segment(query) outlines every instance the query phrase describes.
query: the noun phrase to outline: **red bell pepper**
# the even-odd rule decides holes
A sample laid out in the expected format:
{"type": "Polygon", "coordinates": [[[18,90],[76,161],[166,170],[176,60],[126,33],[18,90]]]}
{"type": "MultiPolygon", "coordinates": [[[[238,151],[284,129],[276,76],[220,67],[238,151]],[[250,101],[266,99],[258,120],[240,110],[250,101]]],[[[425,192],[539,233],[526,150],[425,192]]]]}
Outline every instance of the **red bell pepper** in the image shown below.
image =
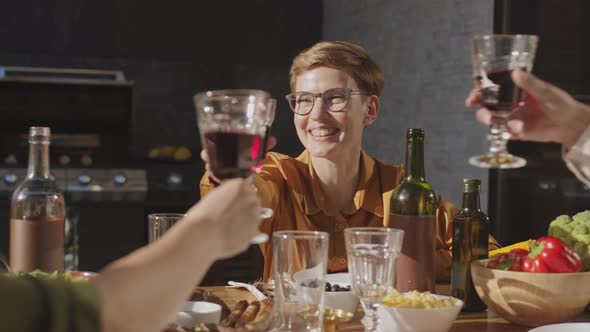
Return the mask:
{"type": "Polygon", "coordinates": [[[535,241],[530,241],[530,254],[522,260],[522,271],[526,272],[545,273],[564,273],[579,272],[582,268],[582,264],[580,256],[568,246],[560,240],[554,237],[548,236],[539,238],[535,241]]]}
{"type": "Polygon", "coordinates": [[[523,259],[528,256],[529,252],[528,250],[520,248],[514,248],[516,249],[512,249],[508,254],[509,258],[514,260],[514,262],[520,265],[521,264],[523,259]]]}
{"type": "Polygon", "coordinates": [[[487,267],[493,269],[507,270],[514,271],[522,271],[521,268],[522,259],[528,255],[528,250],[517,248],[515,248],[508,253],[504,253],[499,255],[495,258],[488,261],[487,267]]]}

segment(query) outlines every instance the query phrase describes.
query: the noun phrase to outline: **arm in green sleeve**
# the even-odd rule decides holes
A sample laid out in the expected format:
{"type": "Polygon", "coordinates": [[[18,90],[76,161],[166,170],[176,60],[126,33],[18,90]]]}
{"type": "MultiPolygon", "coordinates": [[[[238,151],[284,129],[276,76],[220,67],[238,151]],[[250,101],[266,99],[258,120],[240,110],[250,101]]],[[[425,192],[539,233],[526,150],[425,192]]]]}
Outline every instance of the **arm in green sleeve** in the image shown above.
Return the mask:
{"type": "Polygon", "coordinates": [[[0,331],[34,332],[38,331],[55,332],[100,331],[99,301],[97,293],[93,286],[90,282],[77,281],[73,282],[61,278],[44,280],[28,276],[20,277],[0,276],[0,331]]]}

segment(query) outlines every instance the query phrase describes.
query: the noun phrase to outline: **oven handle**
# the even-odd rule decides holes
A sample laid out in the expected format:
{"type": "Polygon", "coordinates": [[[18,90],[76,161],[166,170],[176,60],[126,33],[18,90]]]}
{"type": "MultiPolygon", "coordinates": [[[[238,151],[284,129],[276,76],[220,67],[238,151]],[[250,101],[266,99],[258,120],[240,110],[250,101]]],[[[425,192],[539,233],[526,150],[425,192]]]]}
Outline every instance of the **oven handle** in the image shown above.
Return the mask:
{"type": "Polygon", "coordinates": [[[61,68],[24,67],[12,66],[0,66],[0,81],[26,82],[33,83],[50,83],[73,84],[87,84],[110,85],[122,85],[126,86],[134,84],[126,79],[125,75],[122,71],[110,70],[79,69],[61,68]]]}

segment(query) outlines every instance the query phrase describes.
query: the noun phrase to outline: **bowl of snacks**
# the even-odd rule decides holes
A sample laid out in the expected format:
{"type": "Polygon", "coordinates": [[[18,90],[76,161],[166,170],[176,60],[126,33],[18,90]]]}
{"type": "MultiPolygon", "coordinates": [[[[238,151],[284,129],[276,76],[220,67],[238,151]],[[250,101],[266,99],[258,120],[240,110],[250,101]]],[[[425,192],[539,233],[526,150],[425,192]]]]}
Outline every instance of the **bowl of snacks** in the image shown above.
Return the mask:
{"type": "Polygon", "coordinates": [[[355,313],[360,302],[358,296],[352,292],[351,288],[350,275],[347,273],[337,273],[333,274],[328,274],[326,278],[325,305],[325,309],[340,310],[353,314],[355,313]]]}
{"type": "Polygon", "coordinates": [[[435,294],[428,292],[421,293],[417,291],[413,291],[405,293],[400,293],[394,290],[384,298],[378,310],[378,314],[380,319],[380,325],[383,331],[389,331],[410,332],[414,331],[427,332],[445,332],[449,330],[460,311],[463,305],[462,301],[453,297],[435,294]]]}
{"type": "Polygon", "coordinates": [[[250,331],[257,332],[268,331],[273,321],[273,304],[272,300],[267,299],[262,301],[253,301],[249,302],[245,300],[238,301],[228,314],[224,315],[221,310],[221,306],[215,303],[195,301],[190,301],[185,304],[163,331],[164,332],[196,332],[219,331],[250,331]]]}
{"type": "Polygon", "coordinates": [[[490,259],[473,261],[471,265],[471,273],[476,291],[488,308],[507,320],[517,324],[533,327],[566,321],[580,314],[590,302],[590,272],[583,272],[583,265],[580,256],[565,243],[552,236],[546,236],[530,242],[530,250],[514,249],[507,253],[503,253],[490,259]]]}

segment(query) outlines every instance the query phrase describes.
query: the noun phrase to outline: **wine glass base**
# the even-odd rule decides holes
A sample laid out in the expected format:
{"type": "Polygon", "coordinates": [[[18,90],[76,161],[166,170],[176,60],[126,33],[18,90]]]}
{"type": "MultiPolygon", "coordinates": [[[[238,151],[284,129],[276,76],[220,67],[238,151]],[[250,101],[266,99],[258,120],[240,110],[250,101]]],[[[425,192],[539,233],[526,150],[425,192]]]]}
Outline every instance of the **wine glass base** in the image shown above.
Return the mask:
{"type": "Polygon", "coordinates": [[[269,238],[269,236],[265,233],[259,233],[255,235],[250,242],[250,244],[260,244],[268,242],[269,238]]]}
{"type": "MultiPolygon", "coordinates": [[[[269,236],[265,233],[258,233],[258,234],[254,236],[250,242],[252,244],[260,244],[265,243],[269,241],[269,236]]],[[[273,209],[267,208],[261,208],[260,211],[260,219],[266,219],[272,217],[274,213],[273,209]]]]}
{"type": "Polygon", "coordinates": [[[260,218],[262,219],[266,219],[272,217],[274,213],[274,211],[270,208],[261,208],[260,218]]]}
{"type": "Polygon", "coordinates": [[[482,168],[486,168],[507,169],[524,167],[528,162],[523,158],[506,153],[505,154],[493,155],[484,155],[474,156],[469,159],[469,163],[474,166],[482,168]]]}

